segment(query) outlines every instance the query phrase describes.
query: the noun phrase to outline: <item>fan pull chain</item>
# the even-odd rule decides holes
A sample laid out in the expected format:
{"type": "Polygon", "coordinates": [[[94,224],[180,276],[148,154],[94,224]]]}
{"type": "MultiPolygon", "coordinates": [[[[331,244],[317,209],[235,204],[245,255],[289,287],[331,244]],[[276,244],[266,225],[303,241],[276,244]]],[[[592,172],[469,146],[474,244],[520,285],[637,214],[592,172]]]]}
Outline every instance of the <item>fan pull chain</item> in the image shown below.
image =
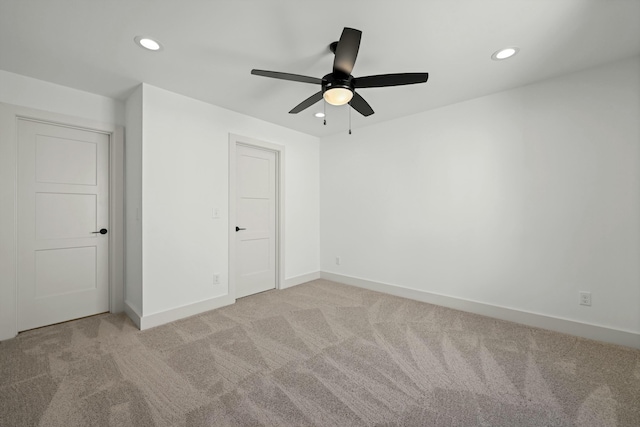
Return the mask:
{"type": "Polygon", "coordinates": [[[349,135],[353,134],[352,133],[351,126],[351,112],[352,108],[350,102],[349,104],[349,135]]]}
{"type": "Polygon", "coordinates": [[[327,123],[326,120],[326,102],[327,101],[323,100],[323,106],[324,122],[325,127],[327,123]]]}

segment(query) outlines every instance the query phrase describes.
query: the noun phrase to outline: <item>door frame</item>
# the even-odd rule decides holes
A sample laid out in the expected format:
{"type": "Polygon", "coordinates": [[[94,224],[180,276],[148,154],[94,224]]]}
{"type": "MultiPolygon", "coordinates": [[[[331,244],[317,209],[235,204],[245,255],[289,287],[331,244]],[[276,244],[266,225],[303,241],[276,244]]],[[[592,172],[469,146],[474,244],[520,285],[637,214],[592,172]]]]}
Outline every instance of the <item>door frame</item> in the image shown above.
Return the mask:
{"type": "MultiPolygon", "coordinates": [[[[111,123],[103,123],[81,118],[8,104],[0,103],[0,153],[6,154],[5,160],[0,162],[0,166],[9,168],[6,175],[2,174],[1,179],[5,179],[10,173],[12,189],[0,192],[14,215],[2,215],[9,210],[0,213],[0,235],[12,234],[12,238],[0,247],[0,254],[9,255],[7,265],[0,264],[0,274],[7,273],[0,288],[0,304],[0,311],[6,310],[8,325],[0,324],[0,339],[12,338],[18,334],[18,289],[17,252],[18,244],[17,223],[18,185],[17,181],[18,161],[18,139],[17,126],[19,119],[73,128],[106,134],[109,138],[109,249],[108,253],[109,293],[109,312],[114,313],[122,312],[124,308],[124,128],[111,123]]],[[[1,182],[3,191],[6,184],[1,182]]],[[[6,319],[0,319],[1,324],[6,319]]]]}
{"type": "Polygon", "coordinates": [[[275,251],[276,255],[275,265],[276,271],[276,289],[281,289],[284,283],[284,269],[285,259],[284,255],[285,241],[284,219],[285,215],[284,205],[285,195],[285,146],[231,133],[229,137],[229,218],[228,238],[229,248],[228,283],[228,294],[235,302],[236,298],[236,244],[235,231],[237,210],[236,205],[236,174],[237,170],[236,155],[236,149],[238,145],[270,151],[275,153],[276,157],[276,236],[275,241],[276,247],[275,251]]]}

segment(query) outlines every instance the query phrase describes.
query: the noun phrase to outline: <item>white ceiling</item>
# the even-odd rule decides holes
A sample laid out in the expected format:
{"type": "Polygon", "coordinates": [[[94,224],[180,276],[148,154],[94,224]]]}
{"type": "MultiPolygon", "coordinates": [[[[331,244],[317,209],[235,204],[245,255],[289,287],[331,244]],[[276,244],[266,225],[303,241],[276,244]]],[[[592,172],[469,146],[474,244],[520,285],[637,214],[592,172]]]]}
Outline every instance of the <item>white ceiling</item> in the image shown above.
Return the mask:
{"type": "Polygon", "coordinates": [[[333,57],[327,46],[338,39],[345,25],[363,31],[358,59],[353,72],[354,76],[401,72],[430,72],[427,84],[389,88],[372,88],[359,91],[377,112],[366,119],[353,111],[353,130],[363,126],[519,86],[569,72],[640,54],[640,0],[404,0],[278,1],[256,0],[0,0],[0,69],[123,100],[140,81],[309,134],[321,136],[347,130],[348,107],[327,107],[327,127],[312,114],[322,110],[322,102],[295,116],[287,112],[319,89],[313,85],[251,76],[250,69],[256,68],[321,77],[331,71],[333,57]],[[152,36],[161,42],[165,49],[156,53],[145,51],[132,42],[136,35],[152,36]],[[498,62],[489,59],[494,50],[509,46],[520,46],[521,52],[510,60],[498,62]]]}

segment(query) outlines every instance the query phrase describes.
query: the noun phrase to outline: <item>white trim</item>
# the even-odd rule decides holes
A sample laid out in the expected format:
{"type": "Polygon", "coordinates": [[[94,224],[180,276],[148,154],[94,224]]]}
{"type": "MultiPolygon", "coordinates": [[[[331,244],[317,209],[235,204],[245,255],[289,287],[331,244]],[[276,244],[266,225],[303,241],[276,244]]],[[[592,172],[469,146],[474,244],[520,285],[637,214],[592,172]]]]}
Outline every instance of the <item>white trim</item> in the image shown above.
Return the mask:
{"type": "Polygon", "coordinates": [[[124,301],[124,311],[127,316],[131,319],[138,329],[140,329],[141,321],[141,317],[140,312],[142,311],[135,306],[135,305],[128,301],[124,301]]]}
{"type": "MultiPolygon", "coordinates": [[[[140,317],[138,326],[140,330],[144,330],[205,312],[236,303],[235,298],[231,298],[228,294],[224,296],[217,297],[179,307],[165,311],[152,314],[140,317]]],[[[132,318],[134,322],[136,321],[132,318]]]]}
{"type": "Polygon", "coordinates": [[[229,296],[235,300],[236,296],[235,270],[236,262],[235,234],[236,218],[236,148],[238,144],[269,150],[276,153],[276,172],[277,192],[276,196],[278,200],[276,206],[277,211],[276,250],[277,257],[276,264],[276,289],[282,289],[286,287],[284,278],[285,264],[285,192],[285,147],[281,145],[263,141],[230,133],[229,138],[229,222],[228,234],[229,260],[228,270],[229,296]]]}
{"type": "MultiPolygon", "coordinates": [[[[8,293],[13,293],[7,300],[12,302],[1,307],[11,313],[12,320],[10,325],[0,325],[0,340],[14,337],[18,334],[17,318],[18,313],[17,286],[17,198],[17,120],[22,119],[87,130],[107,134],[109,138],[109,185],[110,189],[109,200],[110,205],[109,244],[109,295],[110,313],[121,312],[124,308],[124,260],[123,256],[124,228],[124,192],[123,181],[124,145],[123,128],[114,124],[98,122],[92,120],[8,104],[0,103],[0,122],[2,126],[1,139],[9,139],[2,146],[12,150],[4,160],[12,162],[11,170],[13,178],[13,193],[6,198],[13,204],[13,222],[0,224],[1,227],[13,228],[12,251],[12,274],[5,278],[9,283],[1,285],[8,293]]],[[[9,246],[0,248],[4,252],[9,246]]],[[[0,289],[0,297],[5,292],[0,289]]],[[[8,231],[2,230],[0,234],[8,231]]]]}
{"type": "Polygon", "coordinates": [[[322,274],[318,271],[313,272],[298,276],[286,279],[279,289],[284,289],[295,286],[315,280],[320,278],[322,274]]]}
{"type": "Polygon", "coordinates": [[[321,278],[345,284],[437,305],[508,321],[599,341],[640,349],[640,334],[635,332],[619,330],[601,326],[535,313],[468,300],[385,283],[372,281],[360,278],[322,271],[321,278]]]}

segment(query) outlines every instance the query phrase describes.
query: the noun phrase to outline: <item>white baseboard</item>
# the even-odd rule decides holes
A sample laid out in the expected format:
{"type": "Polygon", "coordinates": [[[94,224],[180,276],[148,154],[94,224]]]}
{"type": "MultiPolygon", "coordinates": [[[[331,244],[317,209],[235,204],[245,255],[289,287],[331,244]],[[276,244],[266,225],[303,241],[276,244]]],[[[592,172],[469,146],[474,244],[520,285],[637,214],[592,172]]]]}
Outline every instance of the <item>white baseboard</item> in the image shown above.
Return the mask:
{"type": "Polygon", "coordinates": [[[318,271],[315,272],[309,273],[291,278],[285,279],[283,284],[281,284],[280,289],[284,289],[314,280],[321,278],[321,273],[318,271]]]}
{"type": "Polygon", "coordinates": [[[138,326],[140,330],[144,330],[195,315],[235,303],[235,299],[231,298],[228,294],[224,296],[217,297],[172,309],[140,317],[138,326]]]}
{"type": "MultiPolygon", "coordinates": [[[[233,299],[227,295],[227,296],[218,297],[192,304],[145,316],[140,316],[140,311],[129,302],[125,300],[125,312],[139,329],[143,330],[162,325],[173,321],[178,320],[235,303],[235,299],[233,299]]],[[[318,271],[291,278],[285,280],[279,289],[285,289],[320,278],[320,272],[318,271]]]]}
{"type": "Polygon", "coordinates": [[[395,285],[383,283],[324,271],[320,273],[321,278],[345,284],[415,300],[508,321],[604,342],[640,349],[640,334],[561,318],[482,303],[395,285]]]}
{"type": "Polygon", "coordinates": [[[141,320],[140,310],[133,304],[128,301],[124,301],[124,311],[127,316],[131,319],[136,326],[140,329],[141,320]]]}

